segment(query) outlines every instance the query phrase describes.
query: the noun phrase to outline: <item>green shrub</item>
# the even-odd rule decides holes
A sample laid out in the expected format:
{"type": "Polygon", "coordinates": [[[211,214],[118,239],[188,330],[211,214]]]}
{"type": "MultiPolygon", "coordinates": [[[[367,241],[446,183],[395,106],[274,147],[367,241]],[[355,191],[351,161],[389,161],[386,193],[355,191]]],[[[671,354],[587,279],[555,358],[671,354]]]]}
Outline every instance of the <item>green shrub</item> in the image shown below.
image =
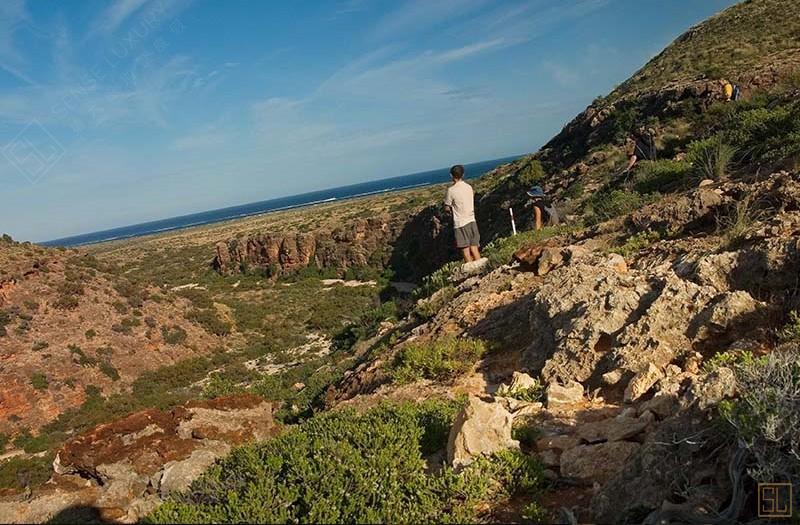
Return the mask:
{"type": "Polygon", "coordinates": [[[622,245],[607,250],[612,253],[617,253],[625,257],[627,257],[644,249],[661,239],[661,234],[657,231],[647,230],[629,236],[622,245]]]}
{"type": "Polygon", "coordinates": [[[524,423],[520,425],[515,425],[512,429],[512,438],[519,441],[524,445],[530,448],[534,447],[537,440],[542,436],[542,432],[538,427],[531,423],[524,423]]]}
{"type": "Polygon", "coordinates": [[[17,436],[14,441],[14,445],[19,448],[23,449],[26,453],[33,454],[45,451],[53,448],[63,441],[66,436],[63,432],[50,433],[40,432],[37,436],[33,436],[27,431],[17,436]]]}
{"type": "Polygon", "coordinates": [[[778,100],[774,101],[763,101],[761,105],[754,107],[742,106],[730,123],[724,130],[725,139],[743,153],[744,158],[756,163],[769,163],[789,158],[796,158],[800,153],[800,104],[796,100],[788,102],[778,100]]]}
{"type": "Polygon", "coordinates": [[[112,306],[118,314],[125,315],[129,310],[129,306],[125,303],[121,301],[114,301],[113,303],[112,301],[112,306]]]}
{"type": "Polygon", "coordinates": [[[45,341],[38,341],[33,344],[32,349],[34,351],[40,351],[45,349],[49,347],[49,343],[45,341]]]}
{"type": "Polygon", "coordinates": [[[77,297],[73,295],[59,295],[53,304],[56,308],[64,310],[70,310],[75,309],[79,305],[79,301],[77,297]]]}
{"type": "Polygon", "coordinates": [[[534,402],[538,402],[543,401],[544,395],[544,387],[537,379],[531,386],[524,388],[516,388],[512,389],[506,385],[502,385],[497,391],[496,395],[516,399],[521,401],[534,402]]]}
{"type": "Polygon", "coordinates": [[[356,321],[349,324],[337,334],[333,338],[334,348],[338,350],[350,350],[358,341],[368,339],[374,337],[378,333],[381,323],[390,320],[396,319],[397,313],[397,305],[392,301],[388,301],[375,308],[370,309],[362,313],[356,321]]]}
{"type": "Polygon", "coordinates": [[[595,224],[606,221],[619,216],[627,214],[638,209],[652,201],[654,197],[647,195],[643,195],[635,191],[616,190],[606,189],[595,193],[592,197],[587,200],[584,211],[588,224],[595,224]]]}
{"type": "Polygon", "coordinates": [[[175,325],[171,328],[164,326],[161,327],[162,338],[165,343],[171,345],[176,345],[181,344],[185,342],[187,338],[187,333],[182,327],[175,325]]]}
{"type": "Polygon", "coordinates": [[[0,464],[0,488],[17,489],[23,489],[28,486],[37,486],[46,482],[50,477],[52,473],[52,465],[54,457],[51,453],[40,457],[30,457],[26,458],[14,457],[0,464]]]}
{"type": "Polygon", "coordinates": [[[726,401],[720,404],[721,415],[732,425],[738,437],[748,448],[755,458],[755,463],[749,470],[750,475],[758,482],[790,482],[796,485],[800,480],[800,464],[797,460],[800,455],[800,404],[797,399],[800,394],[800,352],[796,349],[783,351],[774,351],[767,356],[734,367],[739,395],[735,401],[726,401]]]}
{"type": "Polygon", "coordinates": [[[744,366],[751,366],[759,360],[750,351],[726,351],[716,353],[710,358],[704,361],[702,368],[704,372],[711,373],[717,370],[721,367],[734,368],[744,366]]]}
{"type": "Polygon", "coordinates": [[[120,379],[119,373],[115,367],[108,361],[101,361],[99,365],[99,370],[113,381],[116,381],[120,379]]]}
{"type": "Polygon", "coordinates": [[[451,261],[446,264],[431,274],[423,278],[421,285],[416,288],[412,293],[412,299],[418,300],[429,297],[439,290],[451,284],[450,278],[455,270],[464,263],[460,261],[451,261]]]}
{"type": "Polygon", "coordinates": [[[687,160],[703,179],[720,180],[727,176],[730,164],[733,159],[736,152],[734,147],[724,142],[721,136],[718,135],[713,137],[701,140],[695,141],[689,144],[687,150],[687,160]]]}
{"type": "Polygon", "coordinates": [[[140,285],[126,279],[121,279],[113,285],[118,294],[127,299],[128,304],[132,307],[137,308],[141,308],[148,295],[146,290],[140,285]]]}
{"type": "Polygon", "coordinates": [[[665,160],[650,161],[644,160],[636,164],[633,187],[637,192],[643,194],[657,192],[666,193],[682,189],[692,180],[690,166],[687,162],[663,159],[665,160]]]}
{"type": "Polygon", "coordinates": [[[391,368],[391,374],[394,382],[402,384],[424,379],[443,381],[451,380],[460,375],[470,370],[475,363],[484,355],[486,350],[483,342],[476,339],[447,337],[433,341],[421,343],[413,342],[403,347],[396,355],[391,368]]]}
{"type": "Polygon", "coordinates": [[[74,361],[81,366],[93,366],[97,364],[97,359],[87,356],[83,350],[78,346],[74,344],[70,344],[67,348],[72,356],[74,361]]]}
{"type": "Polygon", "coordinates": [[[271,441],[238,448],[194,482],[187,493],[174,496],[144,520],[149,523],[204,522],[230,523],[239,522],[276,523],[280,522],[371,523],[473,522],[478,518],[476,507],[490,497],[523,492],[535,493],[542,484],[541,467],[535,459],[513,452],[502,453],[493,458],[480,459],[458,474],[447,468],[434,475],[426,475],[421,444],[426,434],[424,408],[384,405],[360,415],[349,409],[318,415],[271,441]]]}
{"type": "Polygon", "coordinates": [[[10,313],[6,311],[0,310],[0,336],[6,335],[6,326],[10,324],[12,320],[10,313]]]}
{"type": "Polygon", "coordinates": [[[209,333],[218,336],[225,336],[230,334],[232,326],[229,322],[221,320],[214,310],[210,309],[203,309],[203,310],[195,308],[189,312],[186,316],[187,319],[196,323],[209,333]]]}
{"type": "Polygon", "coordinates": [[[87,340],[90,340],[97,336],[97,332],[93,329],[89,329],[85,332],[85,336],[87,340]]]}
{"type": "Polygon", "coordinates": [[[720,232],[721,240],[722,249],[736,249],[746,240],[747,236],[753,229],[755,224],[759,218],[759,214],[755,207],[752,195],[746,195],[745,197],[737,201],[733,208],[725,214],[718,216],[717,221],[720,232]]]}
{"type": "Polygon", "coordinates": [[[450,301],[454,298],[457,292],[456,288],[452,285],[448,285],[435,293],[432,297],[419,301],[415,306],[413,312],[415,316],[422,320],[427,320],[432,318],[450,301]]]}
{"type": "Polygon", "coordinates": [[[31,385],[37,390],[46,390],[49,386],[49,382],[46,375],[42,373],[34,373],[30,378],[31,385]]]}
{"type": "Polygon", "coordinates": [[[527,189],[541,182],[545,177],[545,173],[542,165],[540,161],[536,159],[531,159],[527,161],[515,172],[514,177],[515,185],[521,189],[527,189]]]}
{"type": "Polygon", "coordinates": [[[795,310],[793,310],[789,313],[787,322],[779,332],[778,334],[780,341],[787,342],[800,341],[800,314],[795,310]]]}

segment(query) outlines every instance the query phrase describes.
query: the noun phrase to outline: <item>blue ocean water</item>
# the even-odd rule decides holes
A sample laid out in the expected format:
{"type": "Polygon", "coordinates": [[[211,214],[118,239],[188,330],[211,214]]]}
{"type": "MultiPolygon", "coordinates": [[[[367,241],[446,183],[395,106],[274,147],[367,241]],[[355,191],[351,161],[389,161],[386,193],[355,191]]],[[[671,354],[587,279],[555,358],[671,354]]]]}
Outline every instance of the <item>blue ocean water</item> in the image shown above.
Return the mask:
{"type": "MultiPolygon", "coordinates": [[[[447,182],[449,179],[449,168],[444,168],[346,186],[322,190],[208,211],[68,237],[40,243],[46,246],[58,246],[71,247],[113,240],[123,239],[207,224],[274,211],[289,209],[308,205],[400,190],[447,182]]],[[[518,158],[515,156],[479,162],[465,165],[466,179],[479,176],[502,164],[518,158]]]]}

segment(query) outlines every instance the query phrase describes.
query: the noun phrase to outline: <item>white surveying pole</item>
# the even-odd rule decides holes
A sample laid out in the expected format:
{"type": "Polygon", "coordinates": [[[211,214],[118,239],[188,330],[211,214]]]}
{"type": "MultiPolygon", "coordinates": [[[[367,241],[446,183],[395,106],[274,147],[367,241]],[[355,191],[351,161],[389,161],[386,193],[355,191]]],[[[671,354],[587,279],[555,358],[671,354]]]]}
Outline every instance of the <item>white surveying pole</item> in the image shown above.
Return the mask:
{"type": "Polygon", "coordinates": [[[512,230],[513,236],[517,234],[514,217],[513,212],[513,208],[509,206],[509,210],[511,221],[512,230]]]}

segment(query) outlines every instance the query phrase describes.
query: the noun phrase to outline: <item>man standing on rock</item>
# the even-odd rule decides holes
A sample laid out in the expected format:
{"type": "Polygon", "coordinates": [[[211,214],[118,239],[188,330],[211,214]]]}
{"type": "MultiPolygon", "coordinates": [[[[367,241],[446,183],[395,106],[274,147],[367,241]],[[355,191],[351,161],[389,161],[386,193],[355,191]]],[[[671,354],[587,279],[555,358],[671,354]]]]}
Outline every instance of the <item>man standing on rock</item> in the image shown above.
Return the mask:
{"type": "Polygon", "coordinates": [[[481,257],[479,250],[480,236],[474,213],[474,194],[473,189],[470,185],[463,181],[464,169],[463,165],[455,165],[449,171],[454,184],[447,189],[444,205],[451,210],[453,215],[456,246],[460,249],[466,262],[478,261],[481,257]]]}

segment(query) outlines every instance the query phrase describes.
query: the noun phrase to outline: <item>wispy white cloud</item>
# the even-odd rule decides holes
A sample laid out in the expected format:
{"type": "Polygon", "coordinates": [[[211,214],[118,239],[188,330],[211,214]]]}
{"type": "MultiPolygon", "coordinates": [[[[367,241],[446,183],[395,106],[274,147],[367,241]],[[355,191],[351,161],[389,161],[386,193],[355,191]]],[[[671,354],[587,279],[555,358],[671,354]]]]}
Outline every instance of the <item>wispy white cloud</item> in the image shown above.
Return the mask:
{"type": "Polygon", "coordinates": [[[377,22],[370,32],[372,38],[378,40],[389,40],[401,37],[405,38],[409,34],[432,28],[446,21],[465,16],[487,4],[489,0],[409,0],[402,3],[394,10],[377,22]]]}
{"type": "Polygon", "coordinates": [[[87,32],[87,38],[98,36],[104,36],[108,37],[114,34],[126,24],[132,25],[135,36],[141,39],[143,35],[150,35],[164,24],[173,19],[192,4],[194,0],[114,0],[112,4],[97,16],[87,32]]]}
{"type": "Polygon", "coordinates": [[[22,27],[34,28],[24,0],[4,0],[0,5],[0,68],[27,84],[36,85],[36,81],[25,71],[26,61],[16,42],[16,38],[22,27]]]}
{"type": "Polygon", "coordinates": [[[108,34],[112,33],[151,0],[115,0],[107,9],[100,14],[94,25],[94,31],[108,34]]]}
{"type": "Polygon", "coordinates": [[[217,148],[226,144],[227,140],[227,134],[216,126],[210,125],[199,131],[195,132],[179,137],[172,142],[170,149],[177,151],[207,151],[211,148],[217,148]]]}

